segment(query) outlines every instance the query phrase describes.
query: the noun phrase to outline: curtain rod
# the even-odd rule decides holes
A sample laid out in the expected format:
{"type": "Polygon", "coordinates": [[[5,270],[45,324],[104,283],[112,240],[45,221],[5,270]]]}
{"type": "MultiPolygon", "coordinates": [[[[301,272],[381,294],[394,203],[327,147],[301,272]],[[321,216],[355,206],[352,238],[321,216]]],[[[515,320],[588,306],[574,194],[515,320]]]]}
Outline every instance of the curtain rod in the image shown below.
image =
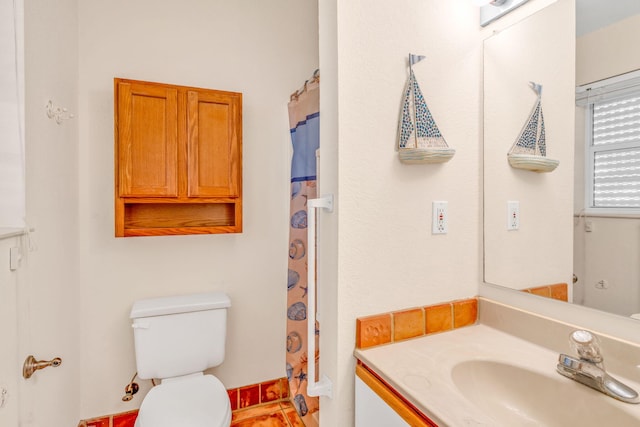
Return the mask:
{"type": "Polygon", "coordinates": [[[625,91],[636,90],[640,85],[640,70],[636,70],[624,74],[618,75],[580,86],[576,86],[576,105],[583,107],[600,100],[604,97],[610,96],[614,97],[624,93],[625,91]]]}
{"type": "Polygon", "coordinates": [[[309,84],[311,84],[316,83],[320,81],[320,73],[319,69],[316,69],[313,73],[312,77],[304,82],[303,86],[298,90],[297,90],[290,95],[290,101],[297,101],[300,95],[307,91],[307,88],[309,84]]]}

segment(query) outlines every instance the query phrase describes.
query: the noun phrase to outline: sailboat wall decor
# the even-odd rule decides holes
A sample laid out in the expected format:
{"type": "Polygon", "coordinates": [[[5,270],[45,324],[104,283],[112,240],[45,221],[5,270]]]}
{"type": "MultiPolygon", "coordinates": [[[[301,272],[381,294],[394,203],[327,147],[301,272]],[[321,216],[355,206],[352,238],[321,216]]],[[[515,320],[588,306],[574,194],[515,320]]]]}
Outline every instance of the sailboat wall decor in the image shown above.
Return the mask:
{"type": "Polygon", "coordinates": [[[556,169],[559,163],[559,160],[551,159],[546,157],[545,127],[541,101],[542,86],[533,82],[529,82],[530,86],[537,93],[537,100],[528,119],[515,142],[508,153],[508,160],[510,165],[515,168],[528,170],[536,172],[550,172],[556,169]]]}
{"type": "Polygon", "coordinates": [[[409,54],[409,66],[410,72],[404,92],[401,115],[399,122],[397,148],[400,161],[407,164],[441,163],[449,161],[455,153],[455,149],[449,148],[440,132],[428,108],[413,71],[412,66],[425,58],[425,56],[409,54]]]}

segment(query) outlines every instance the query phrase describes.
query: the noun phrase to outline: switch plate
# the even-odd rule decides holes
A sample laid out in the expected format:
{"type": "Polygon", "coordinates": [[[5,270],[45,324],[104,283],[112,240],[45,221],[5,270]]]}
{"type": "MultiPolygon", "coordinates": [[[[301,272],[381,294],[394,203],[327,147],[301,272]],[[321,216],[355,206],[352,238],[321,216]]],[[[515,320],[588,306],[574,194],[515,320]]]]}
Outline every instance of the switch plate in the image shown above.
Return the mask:
{"type": "Polygon", "coordinates": [[[432,222],[432,234],[446,234],[448,231],[448,215],[447,206],[448,202],[444,201],[434,201],[432,204],[433,209],[432,222]]]}
{"type": "Polygon", "coordinates": [[[594,222],[586,220],[584,224],[584,231],[587,232],[593,232],[594,228],[593,223],[594,222]]]}
{"type": "Polygon", "coordinates": [[[507,201],[507,230],[511,231],[514,230],[518,230],[520,225],[520,218],[519,201],[507,201]]]}
{"type": "Polygon", "coordinates": [[[19,268],[22,256],[21,252],[19,247],[11,247],[10,250],[10,270],[13,271],[17,270],[19,268]]]}

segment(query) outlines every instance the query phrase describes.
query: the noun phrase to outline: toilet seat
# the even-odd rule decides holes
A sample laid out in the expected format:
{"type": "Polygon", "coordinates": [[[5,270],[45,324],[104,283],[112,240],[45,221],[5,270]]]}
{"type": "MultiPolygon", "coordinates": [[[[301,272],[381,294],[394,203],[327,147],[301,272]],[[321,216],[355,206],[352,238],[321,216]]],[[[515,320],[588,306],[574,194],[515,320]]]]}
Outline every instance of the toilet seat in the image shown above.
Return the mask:
{"type": "Polygon", "coordinates": [[[176,378],[162,380],[161,384],[151,389],[142,402],[134,427],[229,427],[231,422],[231,409],[228,394],[222,382],[212,375],[206,375],[199,373],[176,378]]]}

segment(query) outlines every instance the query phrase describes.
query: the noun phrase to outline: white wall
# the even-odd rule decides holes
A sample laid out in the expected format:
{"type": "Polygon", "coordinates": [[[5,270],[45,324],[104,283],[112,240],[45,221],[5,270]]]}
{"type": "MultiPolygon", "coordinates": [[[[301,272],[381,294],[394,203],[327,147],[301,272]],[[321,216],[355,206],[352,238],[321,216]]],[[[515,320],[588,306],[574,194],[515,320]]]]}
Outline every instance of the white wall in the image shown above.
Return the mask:
{"type": "Polygon", "coordinates": [[[478,110],[480,87],[478,64],[481,52],[478,45],[475,8],[466,4],[406,0],[372,8],[367,1],[341,2],[338,9],[339,117],[338,163],[340,207],[339,252],[340,305],[356,316],[409,307],[414,305],[470,296],[475,294],[480,265],[478,261],[479,227],[480,156],[478,110]],[[457,152],[451,161],[443,164],[410,166],[400,163],[395,149],[400,102],[408,73],[407,52],[426,55],[427,59],[413,67],[430,109],[444,137],[457,152]],[[449,232],[445,235],[431,235],[431,210],[433,200],[448,200],[449,232]],[[459,268],[458,262],[464,263],[466,268],[459,268]]]}
{"type": "MultiPolygon", "coordinates": [[[[585,115],[584,108],[576,108],[576,154],[575,199],[574,208],[576,216],[574,234],[574,270],[579,279],[574,288],[574,302],[590,307],[626,316],[640,312],[640,296],[638,286],[640,279],[640,266],[637,261],[640,256],[640,218],[612,218],[584,217],[582,210],[585,206],[585,177],[584,173],[585,155],[585,115]],[[591,225],[591,232],[584,231],[587,220],[591,225]],[[606,288],[602,289],[598,283],[604,279],[606,288]]],[[[576,42],[576,85],[586,84],[640,69],[640,54],[637,47],[637,43],[640,37],[640,14],[579,37],[576,42]]]]}
{"type": "MultiPolygon", "coordinates": [[[[290,145],[287,112],[288,95],[299,87],[318,66],[317,1],[284,0],[265,2],[241,0],[231,2],[196,0],[178,2],[166,0],[114,1],[79,1],[79,159],[79,242],[81,349],[81,418],[124,411],[140,406],[142,392],[128,404],[121,402],[124,388],[135,371],[133,343],[128,314],[134,299],[211,290],[225,290],[231,297],[226,361],[214,371],[228,388],[241,386],[285,376],[286,281],[288,244],[290,145]],[[114,238],[113,189],[113,77],[128,78],[243,92],[244,164],[244,233],[235,235],[223,235],[114,238]]],[[[139,382],[146,389],[149,382],[139,382]]]]}
{"type": "Polygon", "coordinates": [[[480,190],[481,186],[479,130],[480,65],[481,55],[477,8],[470,3],[405,0],[385,3],[361,1],[325,1],[320,4],[321,40],[321,66],[323,70],[321,137],[321,191],[338,195],[334,214],[321,214],[320,221],[324,229],[320,249],[321,299],[321,370],[334,380],[334,399],[321,398],[320,425],[348,426],[353,424],[355,318],[361,316],[476,295],[480,272],[480,190]],[[401,97],[408,71],[407,58],[409,52],[428,56],[413,68],[431,111],[445,139],[457,152],[449,163],[438,165],[405,165],[400,163],[395,148],[401,97]],[[449,234],[430,235],[432,200],[449,201],[449,234]]]}
{"type": "Polygon", "coordinates": [[[19,129],[24,126],[24,69],[23,46],[24,42],[23,19],[23,1],[1,0],[0,6],[0,77],[0,235],[6,235],[0,241],[0,253],[2,262],[0,270],[0,339],[3,344],[0,348],[0,425],[18,425],[19,413],[19,362],[21,355],[18,349],[18,291],[20,271],[10,269],[10,250],[21,246],[20,238],[11,236],[7,227],[24,227],[25,201],[24,170],[24,149],[19,129]]]}
{"type": "Polygon", "coordinates": [[[71,120],[59,125],[47,117],[45,107],[49,99],[72,112],[77,112],[78,67],[77,31],[77,0],[66,0],[54,2],[34,0],[25,2],[25,76],[26,200],[27,224],[36,229],[25,243],[23,264],[18,286],[19,342],[20,362],[31,353],[38,359],[49,360],[57,356],[63,359],[62,367],[37,372],[29,381],[21,381],[21,425],[38,427],[44,425],[73,425],[78,422],[80,363],[78,332],[78,312],[80,305],[78,266],[78,152],[77,121],[71,120]]]}
{"type": "Polygon", "coordinates": [[[584,35],[576,39],[576,85],[582,85],[607,78],[616,75],[640,69],[640,52],[637,47],[640,37],[638,30],[640,23],[640,15],[634,15],[624,20],[584,35]]]}
{"type": "Polygon", "coordinates": [[[625,316],[640,313],[640,266],[638,262],[640,258],[640,218],[620,218],[580,217],[576,222],[574,238],[576,274],[579,279],[574,288],[574,302],[590,307],[625,316]],[[585,231],[585,222],[589,223],[592,231],[585,231]]]}
{"type": "Polygon", "coordinates": [[[321,370],[334,380],[333,399],[321,398],[321,425],[352,426],[353,418],[355,319],[360,316],[474,296],[482,279],[482,146],[482,40],[507,23],[515,22],[554,2],[538,0],[530,2],[499,23],[482,30],[479,26],[479,11],[471,2],[441,2],[433,0],[404,0],[372,6],[368,1],[320,1],[320,62],[323,70],[321,140],[322,151],[321,184],[323,193],[333,192],[337,197],[335,213],[321,215],[320,274],[324,281],[320,283],[321,314],[321,370]],[[394,150],[402,90],[407,76],[407,56],[408,52],[426,55],[427,59],[413,67],[432,114],[449,145],[458,151],[447,164],[408,166],[400,163],[394,150]],[[435,236],[430,233],[432,200],[449,201],[449,234],[435,236]]]}
{"type": "Polygon", "coordinates": [[[19,413],[19,379],[20,353],[17,348],[18,338],[18,312],[17,295],[20,271],[10,271],[9,266],[9,252],[12,247],[20,247],[20,238],[14,237],[0,239],[0,254],[2,254],[2,269],[0,269],[0,338],[4,344],[0,348],[0,425],[7,426],[18,425],[19,413]]]}

